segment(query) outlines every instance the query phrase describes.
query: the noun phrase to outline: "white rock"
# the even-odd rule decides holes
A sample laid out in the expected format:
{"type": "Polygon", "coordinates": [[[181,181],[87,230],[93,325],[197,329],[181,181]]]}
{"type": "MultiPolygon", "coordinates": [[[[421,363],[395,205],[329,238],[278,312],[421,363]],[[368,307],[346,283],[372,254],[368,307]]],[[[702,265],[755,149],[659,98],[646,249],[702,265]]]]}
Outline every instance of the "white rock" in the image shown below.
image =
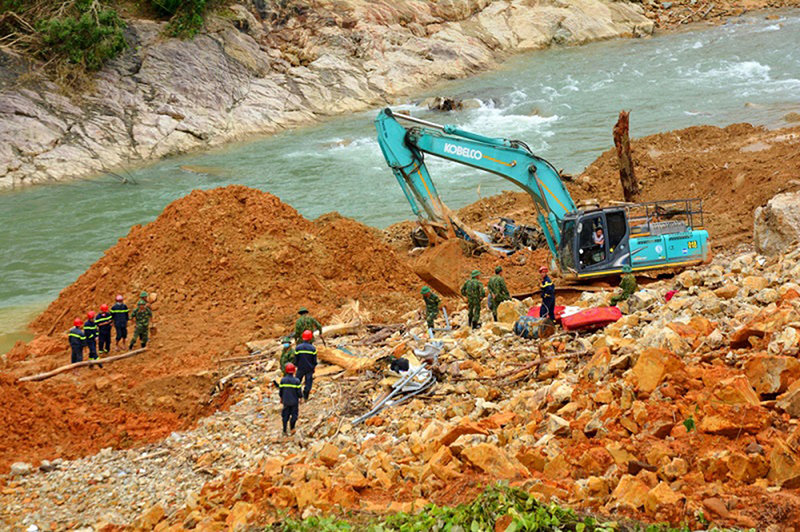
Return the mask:
{"type": "Polygon", "coordinates": [[[789,249],[791,244],[800,239],[800,192],[777,194],[764,206],[756,209],[754,223],[754,243],[758,252],[767,255],[775,255],[789,249]]]}

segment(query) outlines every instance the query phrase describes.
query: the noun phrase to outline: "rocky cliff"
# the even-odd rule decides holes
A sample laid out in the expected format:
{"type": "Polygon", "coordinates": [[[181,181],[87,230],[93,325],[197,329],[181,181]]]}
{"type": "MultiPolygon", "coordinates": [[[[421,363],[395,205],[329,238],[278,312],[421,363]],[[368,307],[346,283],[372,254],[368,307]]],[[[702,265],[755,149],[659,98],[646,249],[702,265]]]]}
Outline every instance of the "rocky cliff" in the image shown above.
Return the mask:
{"type": "Polygon", "coordinates": [[[326,115],[361,110],[442,80],[456,78],[490,66],[508,53],[561,45],[576,45],[595,40],[651,34],[654,25],[636,4],[603,0],[462,0],[371,2],[361,0],[292,2],[274,3],[253,0],[232,6],[209,20],[204,33],[189,41],[164,38],[163,23],[130,20],[127,33],[130,49],[98,74],[91,88],[81,95],[66,95],[55,84],[21,75],[28,69],[21,59],[0,51],[0,189],[90,175],[114,167],[137,163],[258,134],[269,134],[326,115]]]}

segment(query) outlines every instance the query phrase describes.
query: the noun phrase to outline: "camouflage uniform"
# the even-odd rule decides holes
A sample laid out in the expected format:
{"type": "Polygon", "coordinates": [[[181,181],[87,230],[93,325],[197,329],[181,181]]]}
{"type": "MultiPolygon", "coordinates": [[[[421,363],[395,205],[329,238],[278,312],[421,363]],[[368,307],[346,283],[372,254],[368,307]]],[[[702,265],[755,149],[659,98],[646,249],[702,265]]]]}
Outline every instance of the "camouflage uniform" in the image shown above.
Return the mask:
{"type": "Polygon", "coordinates": [[[498,274],[497,274],[490,278],[487,286],[491,299],[491,309],[495,322],[497,319],[497,309],[502,302],[510,300],[510,295],[504,279],[498,274]]]}
{"type": "Polygon", "coordinates": [[[480,305],[481,301],[485,296],[485,290],[481,282],[477,280],[477,275],[473,271],[472,278],[466,281],[462,287],[461,294],[467,298],[468,306],[469,325],[474,329],[480,327],[480,305]]]}
{"type": "Polygon", "coordinates": [[[429,328],[434,328],[434,322],[439,312],[439,306],[442,300],[434,293],[429,291],[428,295],[423,297],[425,304],[425,319],[429,328]]]}
{"type": "MultiPolygon", "coordinates": [[[[295,359],[295,350],[289,345],[288,347],[284,347],[282,352],[280,356],[280,363],[281,371],[286,374],[285,368],[288,363],[294,363],[295,359]]],[[[285,340],[292,340],[288,336],[285,340]]]]}
{"type": "Polygon", "coordinates": [[[635,277],[632,273],[627,273],[622,276],[620,286],[622,289],[622,293],[611,298],[611,305],[615,305],[620,302],[628,299],[639,288],[635,277]]]}
{"type": "Polygon", "coordinates": [[[136,322],[133,336],[128,349],[133,349],[137,339],[141,338],[141,344],[143,348],[146,347],[149,336],[149,322],[153,315],[152,310],[144,304],[144,300],[140,300],[136,309],[131,314],[131,318],[136,322]]]}
{"type": "MultiPolygon", "coordinates": [[[[294,336],[296,343],[303,343],[302,334],[306,329],[313,333],[316,329],[322,334],[322,327],[318,320],[306,314],[302,314],[296,321],[294,336]]],[[[308,342],[313,344],[313,338],[308,342]]]]}

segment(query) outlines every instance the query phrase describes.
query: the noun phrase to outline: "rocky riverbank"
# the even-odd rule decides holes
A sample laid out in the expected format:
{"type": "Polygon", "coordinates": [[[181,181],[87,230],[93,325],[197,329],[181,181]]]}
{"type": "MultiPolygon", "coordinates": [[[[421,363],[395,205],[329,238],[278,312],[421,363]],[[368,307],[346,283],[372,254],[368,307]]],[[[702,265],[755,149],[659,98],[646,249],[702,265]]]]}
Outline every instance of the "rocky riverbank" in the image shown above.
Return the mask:
{"type": "Polygon", "coordinates": [[[140,20],[129,21],[125,36],[131,48],[97,75],[92,87],[81,95],[65,95],[56,84],[26,75],[31,66],[21,58],[0,49],[0,189],[74,178],[256,135],[273,133],[324,116],[365,109],[446,79],[461,77],[496,64],[505,54],[559,45],[576,45],[602,39],[649,35],[655,27],[638,4],[597,0],[531,2],[520,0],[469,0],[438,2],[327,2],[289,3],[284,14],[257,0],[233,5],[209,19],[205,31],[191,41],[164,37],[164,23],[140,20]]]}

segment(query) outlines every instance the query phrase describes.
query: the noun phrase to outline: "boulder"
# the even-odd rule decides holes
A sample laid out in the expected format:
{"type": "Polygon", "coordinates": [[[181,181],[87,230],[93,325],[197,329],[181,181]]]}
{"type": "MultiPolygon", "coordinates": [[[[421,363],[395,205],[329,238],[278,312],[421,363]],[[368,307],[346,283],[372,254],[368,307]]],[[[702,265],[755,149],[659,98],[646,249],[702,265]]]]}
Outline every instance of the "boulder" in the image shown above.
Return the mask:
{"type": "Polygon", "coordinates": [[[795,418],[800,418],[800,386],[793,386],[788,391],[779,397],[776,403],[776,407],[784,411],[792,417],[795,418]]]}
{"type": "Polygon", "coordinates": [[[736,438],[743,434],[756,434],[766,428],[769,422],[769,413],[761,407],[749,405],[735,405],[717,404],[708,410],[698,425],[698,431],[704,433],[725,436],[731,438],[736,438]]]}
{"type": "Polygon", "coordinates": [[[796,358],[785,356],[756,355],[745,362],[744,371],[748,379],[756,392],[761,395],[783,393],[788,388],[789,384],[800,377],[800,363],[796,358]]]}
{"type": "Polygon", "coordinates": [[[328,467],[331,468],[338,462],[340,453],[339,448],[332,444],[327,441],[320,451],[318,455],[319,460],[328,467]]]}
{"type": "Polygon", "coordinates": [[[659,482],[659,484],[648,492],[645,498],[644,505],[647,512],[652,515],[663,506],[676,505],[682,502],[686,498],[681,494],[677,493],[665,482],[659,482]]]}
{"type": "Polygon", "coordinates": [[[472,358],[479,358],[486,354],[490,346],[489,342],[484,337],[474,334],[464,340],[462,347],[472,358]]]}
{"type": "Polygon", "coordinates": [[[756,209],[754,220],[754,243],[757,251],[765,255],[776,255],[788,249],[791,244],[800,238],[800,192],[778,194],[768,201],[767,205],[756,209]]]}
{"type": "Polygon", "coordinates": [[[527,309],[520,301],[512,299],[512,300],[502,302],[498,307],[498,321],[502,323],[512,324],[513,325],[520,316],[526,315],[527,309]]]}
{"type": "Polygon", "coordinates": [[[617,486],[611,494],[610,501],[605,507],[610,510],[619,508],[636,511],[644,506],[650,489],[648,485],[633,475],[626,474],[622,476],[617,486]]]}
{"type": "Polygon", "coordinates": [[[679,283],[682,287],[687,288],[700,285],[701,281],[701,276],[697,271],[693,270],[686,270],[678,275],[675,280],[679,283]]]}
{"type": "Polygon", "coordinates": [[[739,291],[739,287],[734,284],[730,283],[722,286],[714,290],[714,294],[719,298],[728,300],[733,298],[737,295],[739,291]]]}
{"type": "Polygon", "coordinates": [[[727,462],[730,477],[738,481],[750,484],[756,480],[765,477],[768,473],[770,468],[765,458],[758,454],[752,454],[748,455],[740,452],[734,452],[729,457],[727,462]]]}
{"type": "Polygon", "coordinates": [[[23,476],[31,474],[33,471],[33,467],[31,464],[23,462],[17,462],[12,464],[10,470],[11,476],[23,476]]]}
{"type": "Polygon", "coordinates": [[[760,404],[760,400],[746,376],[739,375],[720,381],[714,389],[714,398],[719,401],[726,404],[733,405],[737,404],[742,405],[752,405],[757,406],[760,404]]]}
{"type": "Polygon", "coordinates": [[[795,451],[790,448],[786,442],[781,439],[775,439],[773,448],[769,455],[769,471],[767,477],[771,482],[778,486],[789,489],[795,489],[800,487],[800,458],[795,451]]]}
{"type": "Polygon", "coordinates": [[[764,277],[760,276],[746,276],[742,281],[742,285],[743,287],[757,292],[766,289],[769,285],[769,280],[764,277]]]}
{"type": "Polygon", "coordinates": [[[509,457],[504,450],[490,443],[482,443],[477,445],[465,448],[461,453],[461,457],[466,460],[476,468],[486,473],[495,478],[510,479],[530,476],[528,470],[515,458],[509,457]]]}
{"type": "Polygon", "coordinates": [[[632,313],[649,308],[661,299],[656,291],[648,289],[642,289],[631,295],[627,301],[629,309],[629,313],[632,313]]]}
{"type": "Polygon", "coordinates": [[[668,375],[683,370],[684,365],[683,361],[676,355],[662,349],[646,349],[639,357],[632,370],[630,378],[637,390],[648,393],[653,392],[656,388],[664,379],[668,375]]]}
{"type": "Polygon", "coordinates": [[[549,414],[546,423],[546,429],[549,434],[558,435],[569,435],[571,431],[570,427],[570,423],[564,419],[554,414],[549,414]]]}

